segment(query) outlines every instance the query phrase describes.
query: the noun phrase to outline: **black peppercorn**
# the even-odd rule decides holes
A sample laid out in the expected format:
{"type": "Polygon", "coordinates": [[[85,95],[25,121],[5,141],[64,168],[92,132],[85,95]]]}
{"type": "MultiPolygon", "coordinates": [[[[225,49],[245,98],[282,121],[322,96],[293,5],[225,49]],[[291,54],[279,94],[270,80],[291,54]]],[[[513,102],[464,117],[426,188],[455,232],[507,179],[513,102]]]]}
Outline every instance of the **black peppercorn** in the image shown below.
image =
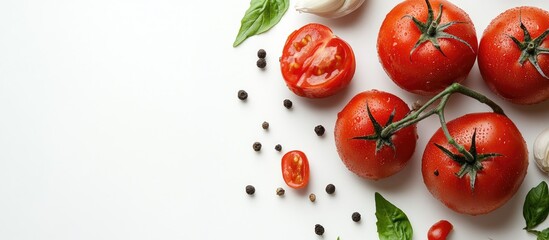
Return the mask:
{"type": "Polygon", "coordinates": [[[257,67],[262,68],[262,69],[266,67],[267,64],[265,59],[263,58],[259,58],[261,59],[258,59],[256,63],[257,67]]]}
{"type": "Polygon", "coordinates": [[[269,128],[269,123],[265,121],[262,123],[262,128],[266,130],[269,128]]]}
{"type": "Polygon", "coordinates": [[[276,194],[279,196],[283,196],[285,194],[285,190],[281,187],[280,187],[276,189],[276,194]]]}
{"type": "Polygon", "coordinates": [[[332,184],[328,184],[325,189],[328,194],[333,194],[335,191],[335,186],[332,184]]]}
{"type": "Polygon", "coordinates": [[[255,192],[255,187],[251,185],[247,185],[245,189],[247,194],[249,195],[253,195],[255,192]]]}
{"type": "Polygon", "coordinates": [[[279,144],[275,145],[275,149],[274,147],[275,150],[280,152],[282,150],[282,146],[279,144]]]}
{"type": "Polygon", "coordinates": [[[314,129],[314,130],[317,135],[318,136],[322,136],[325,132],[325,128],[321,125],[317,125],[314,129]]]}
{"type": "Polygon", "coordinates": [[[286,107],[288,109],[292,108],[293,104],[291,100],[287,99],[286,98],[283,102],[284,107],[286,107]]]}
{"type": "Polygon", "coordinates": [[[322,235],[324,234],[325,230],[323,226],[319,224],[315,224],[315,232],[316,234],[321,236],[322,235]]]}
{"type": "Polygon", "coordinates": [[[434,173],[435,176],[439,176],[439,171],[437,170],[435,170],[434,173]]]}
{"type": "Polygon", "coordinates": [[[255,142],[254,141],[253,146],[254,151],[260,151],[262,146],[261,143],[257,142],[255,142]]]}
{"type": "Polygon", "coordinates": [[[316,195],[313,193],[312,192],[309,196],[309,200],[312,202],[315,202],[316,200],[316,195]]]}
{"type": "Polygon", "coordinates": [[[241,100],[246,100],[248,96],[248,93],[244,90],[239,90],[237,96],[238,94],[238,98],[241,100]]]}
{"type": "Polygon", "coordinates": [[[266,51],[263,49],[259,49],[257,53],[257,56],[260,58],[265,58],[266,56],[266,51]]]}
{"type": "Polygon", "coordinates": [[[361,216],[360,213],[356,212],[355,211],[352,215],[352,220],[355,222],[359,222],[361,220],[361,216]]]}

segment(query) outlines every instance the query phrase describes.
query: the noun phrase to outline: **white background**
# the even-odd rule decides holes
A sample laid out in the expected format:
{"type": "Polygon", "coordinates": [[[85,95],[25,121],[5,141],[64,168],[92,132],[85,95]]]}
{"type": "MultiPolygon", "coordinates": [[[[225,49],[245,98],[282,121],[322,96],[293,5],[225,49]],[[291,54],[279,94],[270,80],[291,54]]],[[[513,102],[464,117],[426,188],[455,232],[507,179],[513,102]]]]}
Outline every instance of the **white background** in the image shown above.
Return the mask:
{"type": "MultiPolygon", "coordinates": [[[[330,20],[296,12],[293,8],[294,2],[279,24],[266,33],[249,39],[237,48],[231,47],[250,1],[112,0],[84,1],[80,0],[36,1],[2,0],[0,4],[0,239],[337,239],[377,239],[375,223],[374,192],[378,192],[406,212],[414,227],[414,239],[425,239],[428,227],[440,219],[449,219],[456,227],[450,239],[536,239],[523,231],[522,204],[527,191],[548,177],[538,170],[531,157],[527,176],[516,196],[501,208],[487,215],[474,217],[457,214],[446,208],[429,194],[422,181],[420,170],[421,155],[426,142],[438,127],[436,118],[418,124],[419,141],[413,159],[403,171],[388,179],[376,182],[360,179],[346,169],[339,159],[334,145],[333,128],[337,113],[356,93],[374,88],[397,94],[410,104],[420,97],[402,91],[387,77],[378,61],[375,44],[379,27],[386,14],[399,0],[368,1],[356,12],[342,19],[330,20]],[[357,69],[352,83],[344,92],[328,99],[312,100],[297,97],[286,88],[277,64],[287,34],[309,22],[322,22],[352,46],[357,57],[357,69]],[[311,166],[311,182],[307,189],[300,191],[290,190],[283,182],[279,165],[283,152],[298,148],[307,153],[311,166]],[[268,66],[264,71],[255,67],[256,50],[266,48],[268,66]],[[317,137],[312,129],[320,123],[328,129],[325,137],[317,137]],[[240,102],[235,95],[239,89],[248,90],[249,100],[240,102]],[[328,182],[337,186],[336,195],[329,196],[323,190],[328,182]],[[324,237],[314,235],[316,222],[327,228],[324,237]],[[257,189],[254,197],[246,195],[243,188],[252,183],[257,189]],[[294,108],[288,111],[281,104],[286,97],[294,101],[294,108]],[[364,216],[360,223],[352,222],[350,216],[356,210],[364,216]],[[263,142],[263,150],[258,154],[251,149],[254,141],[263,142]],[[286,187],[286,195],[282,198],[275,195],[275,188],[286,187]],[[269,121],[272,127],[266,132],[260,127],[263,121],[269,121]],[[317,202],[311,203],[307,197],[312,192],[317,194],[317,202]],[[283,146],[282,154],[273,149],[278,142],[283,146]]],[[[537,133],[548,126],[549,102],[531,106],[512,105],[496,97],[486,88],[475,65],[465,84],[495,99],[522,131],[530,150],[537,133]]],[[[491,19],[508,8],[521,5],[533,5],[549,9],[548,1],[455,0],[454,3],[470,14],[479,38],[491,19]]],[[[462,97],[455,97],[447,112],[449,119],[474,111],[488,111],[487,107],[462,97]]],[[[541,227],[549,227],[547,220],[541,227]]]]}

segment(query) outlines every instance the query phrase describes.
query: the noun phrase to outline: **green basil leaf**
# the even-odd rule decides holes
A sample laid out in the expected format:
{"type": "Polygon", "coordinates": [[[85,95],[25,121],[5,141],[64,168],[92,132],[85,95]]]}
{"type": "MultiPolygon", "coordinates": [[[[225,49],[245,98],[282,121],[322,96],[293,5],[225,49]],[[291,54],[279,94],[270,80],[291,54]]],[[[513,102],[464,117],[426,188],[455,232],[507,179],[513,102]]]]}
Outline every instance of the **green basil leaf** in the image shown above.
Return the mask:
{"type": "Polygon", "coordinates": [[[412,240],[413,230],[411,224],[404,212],[389,202],[384,198],[376,191],[375,196],[376,213],[377,223],[376,221],[378,235],[380,240],[412,240]]]}
{"type": "Polygon", "coordinates": [[[523,207],[523,215],[527,226],[523,229],[530,230],[537,226],[544,221],[547,217],[549,213],[549,192],[547,182],[543,181],[536,187],[531,189],[526,196],[526,198],[523,207]]]}
{"type": "Polygon", "coordinates": [[[289,0],[251,0],[249,7],[241,21],[241,26],[237,36],[233,44],[233,48],[239,45],[245,40],[251,36],[265,32],[278,23],[289,7],[289,0]]]}
{"type": "Polygon", "coordinates": [[[537,240],[549,240],[549,228],[544,230],[543,231],[538,233],[537,236],[537,240]]]}

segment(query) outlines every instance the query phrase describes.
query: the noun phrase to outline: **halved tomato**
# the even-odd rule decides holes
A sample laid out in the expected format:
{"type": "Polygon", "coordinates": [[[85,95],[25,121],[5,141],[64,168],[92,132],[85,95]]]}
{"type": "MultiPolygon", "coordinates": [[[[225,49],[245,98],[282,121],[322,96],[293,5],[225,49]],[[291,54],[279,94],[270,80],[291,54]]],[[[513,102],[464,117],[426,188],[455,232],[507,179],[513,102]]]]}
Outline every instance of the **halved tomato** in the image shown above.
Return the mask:
{"type": "Polygon", "coordinates": [[[294,151],[287,152],[282,158],[281,162],[283,178],[287,185],[290,187],[297,189],[305,187],[309,181],[309,165],[308,160],[305,154],[298,150],[292,150],[294,151]]]}
{"type": "Polygon", "coordinates": [[[321,98],[333,95],[348,85],[353,78],[356,66],[354,53],[348,43],[334,35],[330,28],[320,24],[314,23],[306,25],[290,34],[285,44],[280,62],[282,75],[287,85],[291,91],[300,96],[311,98],[321,98]]]}

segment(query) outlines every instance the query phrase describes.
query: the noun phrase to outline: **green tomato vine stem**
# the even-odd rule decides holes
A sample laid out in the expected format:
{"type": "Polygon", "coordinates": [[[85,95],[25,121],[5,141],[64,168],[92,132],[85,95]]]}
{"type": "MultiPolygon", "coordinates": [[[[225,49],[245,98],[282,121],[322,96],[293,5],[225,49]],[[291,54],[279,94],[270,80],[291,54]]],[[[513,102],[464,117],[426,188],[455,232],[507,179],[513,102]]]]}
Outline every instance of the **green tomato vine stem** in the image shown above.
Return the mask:
{"type": "Polygon", "coordinates": [[[492,109],[494,113],[505,115],[503,109],[494,102],[485,96],[458,83],[454,83],[441,92],[436,95],[425,103],[423,106],[416,110],[411,112],[407,116],[400,120],[387,125],[381,132],[381,137],[385,138],[390,136],[401,129],[414,124],[432,115],[436,114],[439,118],[442,130],[449,144],[455,147],[465,158],[470,163],[475,161],[473,156],[462,145],[458,144],[450,134],[448,130],[444,114],[444,110],[450,98],[453,94],[458,93],[465,95],[474,99],[481,103],[488,105],[492,109]]]}

